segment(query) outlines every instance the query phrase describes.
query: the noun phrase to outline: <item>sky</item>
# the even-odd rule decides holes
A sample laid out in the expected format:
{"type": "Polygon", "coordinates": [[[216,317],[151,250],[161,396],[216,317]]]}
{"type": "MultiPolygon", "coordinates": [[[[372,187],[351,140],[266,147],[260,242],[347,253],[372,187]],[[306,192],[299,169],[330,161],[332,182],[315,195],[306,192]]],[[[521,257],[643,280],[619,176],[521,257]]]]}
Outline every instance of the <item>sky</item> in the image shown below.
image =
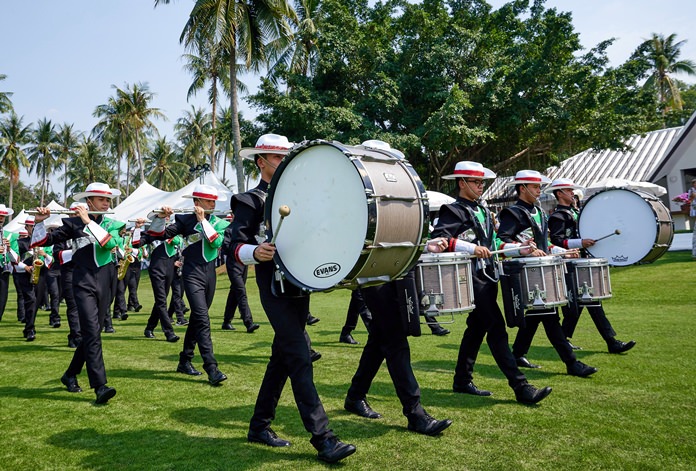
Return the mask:
{"type": "MultiPolygon", "coordinates": [[[[8,77],[0,83],[0,91],[13,93],[11,99],[18,115],[23,116],[25,125],[48,117],[54,124],[73,123],[76,130],[89,131],[98,120],[92,116],[95,107],[106,102],[114,93],[113,85],[123,88],[127,84],[146,83],[155,95],[152,104],[168,116],[169,122],[156,121],[160,133],[173,140],[173,123],[193,106],[208,106],[205,89],[187,103],[186,96],[191,80],[181,57],[185,51],[178,41],[193,4],[193,0],[176,0],[155,9],[153,0],[0,0],[0,15],[3,19],[0,31],[0,73],[8,77]]],[[[571,12],[575,29],[586,50],[611,37],[618,38],[608,51],[612,66],[622,64],[638,45],[654,33],[666,34],[676,33],[679,40],[687,40],[680,58],[696,60],[696,34],[693,27],[696,16],[696,0],[547,0],[546,7],[571,12]]],[[[258,112],[242,101],[239,108],[246,119],[253,119],[258,112]]],[[[241,78],[254,93],[259,82],[255,76],[241,78]]],[[[505,0],[487,0],[495,9],[504,4],[505,0]]],[[[691,83],[695,80],[677,76],[691,83]]]]}

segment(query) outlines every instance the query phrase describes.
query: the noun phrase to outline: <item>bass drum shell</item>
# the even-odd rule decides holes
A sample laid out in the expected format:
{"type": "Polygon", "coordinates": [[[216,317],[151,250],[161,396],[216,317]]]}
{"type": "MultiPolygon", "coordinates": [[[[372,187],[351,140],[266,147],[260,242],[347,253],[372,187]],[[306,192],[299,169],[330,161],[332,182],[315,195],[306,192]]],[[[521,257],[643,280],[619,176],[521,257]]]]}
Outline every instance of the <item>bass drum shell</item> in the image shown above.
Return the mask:
{"type": "Polygon", "coordinates": [[[662,256],[671,245],[674,233],[673,221],[669,212],[663,203],[653,195],[640,191],[624,189],[608,189],[597,193],[589,198],[582,208],[578,220],[578,229],[581,238],[598,239],[619,230],[621,234],[616,234],[599,241],[593,246],[586,249],[592,258],[606,258],[610,266],[623,266],[653,262],[662,256]]]}
{"type": "Polygon", "coordinates": [[[265,224],[270,233],[276,229],[280,221],[279,206],[288,205],[292,212],[283,221],[276,240],[277,251],[274,260],[285,278],[295,285],[307,291],[323,291],[338,288],[352,289],[384,283],[400,277],[417,262],[426,240],[429,225],[427,194],[416,172],[409,163],[391,152],[321,140],[315,140],[299,145],[288,154],[276,171],[270,184],[265,207],[265,224]]]}

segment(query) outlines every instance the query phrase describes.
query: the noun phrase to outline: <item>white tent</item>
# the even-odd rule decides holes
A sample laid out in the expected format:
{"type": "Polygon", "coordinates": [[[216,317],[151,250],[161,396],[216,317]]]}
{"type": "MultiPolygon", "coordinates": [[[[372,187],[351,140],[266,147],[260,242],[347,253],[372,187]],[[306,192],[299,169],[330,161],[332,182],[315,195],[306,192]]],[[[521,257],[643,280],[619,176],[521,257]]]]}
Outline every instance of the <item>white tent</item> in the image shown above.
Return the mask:
{"type": "MultiPolygon", "coordinates": [[[[29,215],[27,213],[23,208],[19,213],[15,215],[11,222],[10,222],[4,226],[4,230],[11,232],[18,232],[24,227],[23,224],[29,215]]],[[[67,209],[53,200],[46,206],[52,210],[65,210],[67,209]]],[[[65,215],[52,215],[45,221],[52,222],[67,216],[65,215]]]]}
{"type": "Polygon", "coordinates": [[[438,211],[442,205],[449,204],[453,203],[456,199],[441,192],[426,190],[427,195],[429,201],[430,211],[438,211]]]}
{"type": "Polygon", "coordinates": [[[639,181],[634,181],[618,178],[609,177],[587,186],[584,197],[586,198],[602,190],[609,189],[619,188],[631,190],[639,190],[659,197],[667,193],[667,190],[662,186],[647,182],[639,181]]]}
{"type": "Polygon", "coordinates": [[[225,195],[225,200],[216,202],[216,211],[227,211],[230,206],[230,199],[233,193],[211,172],[206,172],[202,179],[196,179],[187,185],[174,192],[168,192],[158,189],[146,182],[142,184],[113,210],[114,214],[110,215],[111,218],[126,222],[130,219],[145,218],[148,213],[157,208],[164,206],[186,209],[193,208],[193,200],[189,198],[184,198],[183,195],[190,195],[196,185],[201,184],[213,186],[218,190],[218,195],[225,195]]]}

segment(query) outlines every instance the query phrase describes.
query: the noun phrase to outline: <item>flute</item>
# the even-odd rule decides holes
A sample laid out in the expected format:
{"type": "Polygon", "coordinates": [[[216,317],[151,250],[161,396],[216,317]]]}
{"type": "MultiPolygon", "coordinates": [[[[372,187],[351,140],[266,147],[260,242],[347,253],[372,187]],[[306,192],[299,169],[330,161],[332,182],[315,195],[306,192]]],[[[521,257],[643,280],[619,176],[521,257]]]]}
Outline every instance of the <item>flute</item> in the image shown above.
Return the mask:
{"type": "MultiPolygon", "coordinates": [[[[171,211],[174,214],[191,214],[196,211],[192,208],[172,208],[171,211]]],[[[212,209],[214,210],[204,210],[204,214],[210,214],[214,213],[219,214],[231,214],[232,212],[231,210],[223,211],[212,209]]],[[[160,208],[155,208],[152,212],[160,214],[164,211],[160,208]]]]}
{"type": "MultiPolygon", "coordinates": [[[[57,214],[76,215],[76,211],[67,209],[68,210],[50,210],[50,214],[47,215],[57,214]]],[[[88,214],[100,215],[107,214],[113,214],[113,211],[87,211],[88,214]]],[[[26,213],[30,215],[37,215],[42,214],[36,210],[27,210],[26,213]]]]}

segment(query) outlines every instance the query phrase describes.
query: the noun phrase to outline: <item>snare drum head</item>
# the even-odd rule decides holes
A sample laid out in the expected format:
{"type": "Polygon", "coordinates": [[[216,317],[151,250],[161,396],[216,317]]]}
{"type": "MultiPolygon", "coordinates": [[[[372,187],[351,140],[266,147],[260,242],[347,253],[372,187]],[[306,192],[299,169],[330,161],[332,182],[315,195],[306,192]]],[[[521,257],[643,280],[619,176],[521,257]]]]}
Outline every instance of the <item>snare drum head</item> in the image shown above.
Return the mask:
{"type": "Polygon", "coordinates": [[[641,192],[623,189],[611,189],[597,193],[587,200],[579,216],[578,227],[581,238],[598,239],[613,233],[618,229],[620,233],[599,241],[593,246],[587,249],[588,253],[594,258],[606,258],[611,266],[624,266],[638,263],[652,250],[657,238],[658,225],[656,214],[648,200],[654,199],[651,195],[641,192]]]}
{"type": "Polygon", "coordinates": [[[364,246],[368,220],[365,189],[361,175],[340,147],[328,143],[314,144],[289,154],[276,171],[272,180],[266,202],[266,219],[270,220],[272,231],[276,229],[280,220],[279,207],[287,204],[292,212],[284,219],[276,240],[277,254],[282,254],[280,264],[287,277],[301,286],[314,290],[329,289],[346,277],[355,264],[364,246]]]}

